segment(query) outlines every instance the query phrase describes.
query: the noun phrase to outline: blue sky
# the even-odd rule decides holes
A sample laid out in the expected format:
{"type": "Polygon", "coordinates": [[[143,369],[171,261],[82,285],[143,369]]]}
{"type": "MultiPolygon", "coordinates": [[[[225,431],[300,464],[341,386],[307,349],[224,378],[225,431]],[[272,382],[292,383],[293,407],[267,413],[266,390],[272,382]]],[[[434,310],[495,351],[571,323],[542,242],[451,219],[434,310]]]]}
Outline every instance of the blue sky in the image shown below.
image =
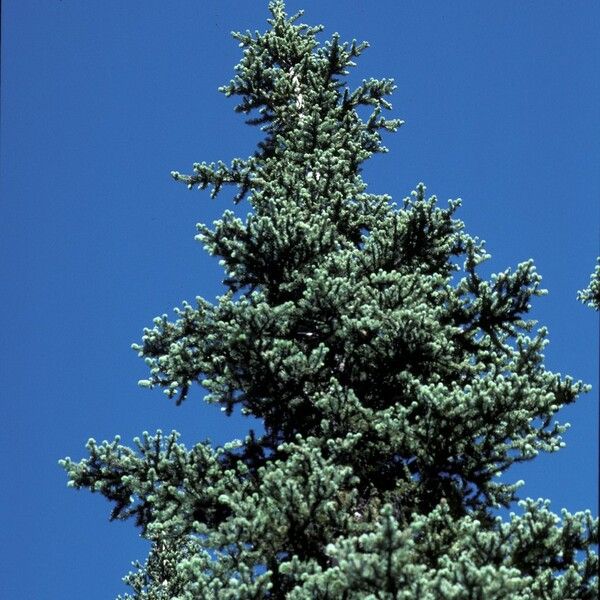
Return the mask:
{"type": "MultiPolygon", "coordinates": [[[[210,223],[232,204],[226,196],[212,202],[206,193],[190,192],[170,179],[170,170],[189,171],[192,162],[250,155],[258,138],[216,88],[230,79],[240,51],[228,31],[264,29],[268,2],[231,0],[159,1],[6,0],[2,3],[1,162],[2,234],[0,244],[2,342],[0,372],[5,427],[1,439],[3,542],[0,546],[0,596],[29,599],[107,599],[125,590],[120,580],[135,558],[144,559],[146,546],[131,523],[108,523],[109,505],[100,496],[69,490],[57,460],[65,455],[81,458],[87,438],[108,439],[119,433],[127,444],[143,431],[178,429],[188,447],[209,436],[216,444],[243,435],[249,423],[238,418],[226,419],[217,408],[204,405],[200,388],[178,409],[159,392],[137,388],[136,382],[147,375],[145,366],[130,348],[153,317],[199,295],[212,299],[220,292],[221,270],[193,239],[196,221],[210,223]]],[[[564,450],[508,472],[509,479],[526,479],[523,496],[551,498],[554,512],[598,507],[598,315],[575,301],[576,291],[586,285],[598,254],[600,101],[600,6],[597,2],[381,1],[289,0],[290,13],[305,7],[305,23],[326,25],[327,32],[372,43],[351,79],[392,76],[397,82],[393,113],[407,122],[398,133],[387,137],[388,155],[375,157],[363,172],[372,192],[390,194],[399,202],[420,180],[445,203],[448,198],[464,198],[459,214],[469,232],[486,240],[493,272],[533,257],[550,294],[534,303],[534,316],[551,331],[545,359],[548,368],[594,384],[594,390],[560,413],[560,420],[572,422],[564,450]]]]}

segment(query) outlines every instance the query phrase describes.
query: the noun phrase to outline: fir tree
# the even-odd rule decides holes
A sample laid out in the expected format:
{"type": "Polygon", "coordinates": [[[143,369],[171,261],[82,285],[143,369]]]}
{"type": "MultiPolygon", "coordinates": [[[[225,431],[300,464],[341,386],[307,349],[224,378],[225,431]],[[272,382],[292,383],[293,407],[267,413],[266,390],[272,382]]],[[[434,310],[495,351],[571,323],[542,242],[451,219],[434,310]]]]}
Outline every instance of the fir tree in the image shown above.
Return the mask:
{"type": "Polygon", "coordinates": [[[114,503],[112,519],[133,518],[153,547],[147,560],[125,578],[135,599],[418,599],[555,600],[596,598],[598,522],[589,511],[557,517],[543,501],[521,500],[521,514],[505,522],[493,511],[516,503],[521,482],[503,483],[496,478],[510,466],[559,449],[565,428],[553,416],[589,387],[548,371],[542,361],[547,332],[526,318],[532,298],[545,293],[531,260],[486,279],[478,266],[489,257],[481,241],[468,235],[455,215],[459,200],[442,209],[421,183],[399,207],[387,196],[369,195],[360,175],[363,162],[384,149],[380,134],[398,129],[402,121],[384,118],[393,81],[370,79],[351,91],[344,78],[368,44],[342,43],[336,33],[322,46],[315,39],[322,28],[298,24],[300,14],[288,18],[282,1],[271,2],[268,32],[234,34],[244,51],[234,79],[221,91],[242,98],[237,108],[265,133],[254,155],[225,164],[194,164],[192,175],[172,174],[189,187],[212,188],[213,197],[229,183],[237,188],[236,203],[246,199],[253,209],[244,221],[228,210],[212,229],[200,224],[198,237],[208,252],[222,258],[227,292],[214,305],[201,297],[179,309],[175,321],[159,316],[134,348],[147,363],[151,376],[140,385],[160,388],[179,405],[197,382],[209,391],[205,399],[231,413],[237,408],[262,420],[265,431],[217,448],[202,442],[189,449],[178,442],[178,433],[143,435],[133,449],[115,442],[88,442],[89,457],[79,462],[62,460],[72,486],[98,492],[114,503]],[[361,119],[361,107],[370,107],[371,115],[361,119]]]}

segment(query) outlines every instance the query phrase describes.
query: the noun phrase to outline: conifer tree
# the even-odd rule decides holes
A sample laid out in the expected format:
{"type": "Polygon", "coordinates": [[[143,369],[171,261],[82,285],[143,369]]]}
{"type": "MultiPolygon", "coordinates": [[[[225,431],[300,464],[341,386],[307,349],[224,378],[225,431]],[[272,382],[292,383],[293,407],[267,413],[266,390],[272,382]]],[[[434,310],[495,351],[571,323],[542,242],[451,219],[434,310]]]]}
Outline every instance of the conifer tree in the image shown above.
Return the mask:
{"type": "Polygon", "coordinates": [[[322,28],[299,24],[300,13],[288,18],[282,0],[270,3],[270,28],[264,33],[235,33],[244,53],[233,80],[221,91],[241,99],[236,109],[264,131],[264,138],[250,158],[194,166],[191,175],[172,174],[190,188],[211,188],[214,197],[228,184],[236,188],[235,202],[248,201],[252,210],[244,221],[228,209],[212,228],[199,224],[198,238],[209,253],[222,259],[227,290],[214,304],[202,298],[183,304],[174,320],[158,316],[135,349],[150,368],[143,386],[161,389],[179,405],[198,383],[208,391],[205,401],[219,404],[229,416],[236,408],[261,420],[265,430],[216,448],[205,442],[186,449],[176,434],[144,434],[131,448],[115,442],[88,442],[89,458],[62,461],[72,487],[99,492],[113,503],[112,519],[133,519],[152,546],[148,559],[125,578],[132,590],[129,599],[258,599],[553,600],[597,598],[598,522],[589,512],[553,514],[545,501],[520,500],[520,511],[505,522],[494,511],[514,505],[521,482],[503,483],[497,477],[511,466],[560,449],[565,426],[553,420],[556,413],[589,387],[547,370],[542,362],[547,330],[526,319],[533,297],[544,294],[532,260],[485,279],[478,266],[489,257],[482,242],[466,233],[456,216],[459,200],[441,208],[421,183],[399,207],[387,196],[368,194],[360,166],[375,153],[384,152],[381,133],[398,129],[402,121],[385,118],[393,81],[369,79],[351,90],[344,78],[368,44],[341,42],[337,33],[321,46],[315,38],[322,28]],[[372,112],[363,120],[361,106],[372,112]]]}

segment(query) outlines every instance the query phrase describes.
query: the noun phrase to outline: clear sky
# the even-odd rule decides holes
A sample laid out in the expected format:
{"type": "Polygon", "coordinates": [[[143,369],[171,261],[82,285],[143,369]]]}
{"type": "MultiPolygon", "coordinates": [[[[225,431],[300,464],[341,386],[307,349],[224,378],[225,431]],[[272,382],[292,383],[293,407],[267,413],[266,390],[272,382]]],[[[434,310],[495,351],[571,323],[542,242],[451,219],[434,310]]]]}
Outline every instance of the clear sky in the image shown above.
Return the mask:
{"type": "MultiPolygon", "coordinates": [[[[218,444],[244,435],[249,421],[225,418],[217,408],[204,405],[200,388],[178,409],[161,392],[137,388],[136,382],[147,375],[144,364],[130,348],[155,316],[199,295],[212,299],[221,291],[221,270],[194,240],[196,222],[211,222],[232,205],[227,194],[215,202],[170,180],[170,170],[189,171],[192,162],[248,156],[258,138],[216,88],[230,79],[240,51],[228,31],[265,28],[267,1],[213,0],[6,0],[2,3],[1,124],[1,386],[3,402],[2,455],[2,542],[0,546],[0,597],[31,600],[108,599],[125,590],[120,580],[134,559],[144,559],[146,546],[131,523],[108,523],[109,504],[97,495],[69,490],[57,460],[66,455],[79,459],[89,436],[102,441],[120,433],[127,444],[143,431],[178,429],[188,447],[208,437],[218,444]]],[[[565,449],[508,473],[507,478],[527,480],[522,496],[551,498],[554,512],[598,507],[598,315],[576,301],[576,291],[587,284],[598,251],[600,102],[600,4],[592,0],[528,2],[517,1],[289,0],[290,13],[305,7],[305,21],[372,44],[352,76],[355,82],[367,77],[393,77],[398,84],[393,113],[407,124],[386,139],[391,154],[375,157],[363,172],[372,192],[391,194],[399,202],[422,180],[444,205],[448,198],[464,198],[459,214],[469,232],[487,240],[490,273],[533,257],[550,294],[534,303],[534,317],[550,328],[547,367],[593,384],[595,389],[558,415],[572,424],[565,449]]]]}

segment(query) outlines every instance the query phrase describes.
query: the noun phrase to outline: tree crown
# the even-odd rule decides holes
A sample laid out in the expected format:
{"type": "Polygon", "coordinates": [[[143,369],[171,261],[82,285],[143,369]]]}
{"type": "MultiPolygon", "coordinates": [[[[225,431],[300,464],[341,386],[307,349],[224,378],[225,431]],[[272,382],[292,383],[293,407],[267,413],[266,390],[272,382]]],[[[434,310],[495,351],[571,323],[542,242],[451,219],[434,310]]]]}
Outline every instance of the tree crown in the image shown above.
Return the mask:
{"type": "Polygon", "coordinates": [[[321,47],[315,38],[322,28],[298,24],[301,13],[288,18],[282,1],[272,2],[267,33],[235,33],[244,53],[233,80],[221,91],[242,98],[236,109],[266,133],[253,156],[226,163],[196,163],[190,176],[174,172],[174,179],[218,194],[225,184],[237,186],[236,203],[247,197],[253,210],[244,221],[229,210],[211,227],[199,225],[198,237],[208,252],[222,259],[227,290],[214,305],[201,297],[179,309],[175,320],[159,316],[134,348],[149,366],[150,376],[141,385],[161,388],[180,404],[197,382],[209,391],[205,399],[231,414],[236,406],[262,420],[265,431],[216,449],[206,442],[188,450],[172,435],[143,435],[135,451],[120,444],[88,442],[89,458],[77,463],[63,461],[72,485],[98,491],[114,502],[113,518],[133,518],[155,545],[146,565],[127,579],[139,598],[158,598],[162,588],[177,598],[362,598],[378,589],[387,598],[467,598],[447,592],[453,585],[480,590],[486,598],[561,598],[564,593],[589,599],[596,559],[589,547],[598,536],[598,523],[588,514],[564,515],[562,529],[543,503],[524,502],[525,514],[504,525],[492,511],[513,504],[520,483],[500,483],[496,477],[512,465],[561,448],[565,426],[552,420],[557,411],[587,389],[584,384],[548,371],[543,364],[546,329],[528,335],[536,323],[526,318],[532,298],[545,294],[532,260],[485,279],[478,266],[489,257],[481,241],[468,235],[455,215],[461,201],[440,208],[421,183],[400,208],[387,196],[369,194],[361,177],[361,163],[384,149],[380,134],[398,129],[402,121],[383,117],[394,82],[369,78],[352,91],[343,79],[368,44],[342,43],[336,33],[321,47]],[[366,120],[357,112],[362,105],[373,108],[366,120]],[[575,561],[576,550],[586,550],[584,563],[575,561]]]}

